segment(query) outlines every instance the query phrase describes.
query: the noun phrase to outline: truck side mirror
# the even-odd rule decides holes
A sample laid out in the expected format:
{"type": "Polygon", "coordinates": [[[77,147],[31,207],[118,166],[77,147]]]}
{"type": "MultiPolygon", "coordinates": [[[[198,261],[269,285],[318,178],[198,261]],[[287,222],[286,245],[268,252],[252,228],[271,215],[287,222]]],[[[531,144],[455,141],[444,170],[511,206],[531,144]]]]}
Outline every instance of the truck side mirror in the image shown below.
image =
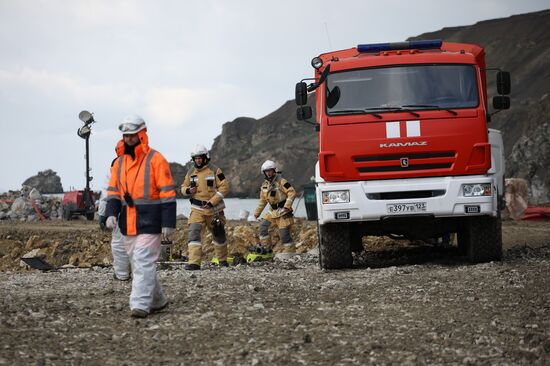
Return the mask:
{"type": "Polygon", "coordinates": [[[312,116],[312,108],[309,106],[303,106],[298,108],[297,109],[297,119],[300,120],[307,120],[311,118],[312,116]]]}
{"type": "Polygon", "coordinates": [[[325,81],[327,77],[330,72],[330,64],[328,64],[323,71],[320,76],[320,78],[318,84],[318,85],[322,85],[324,81],[325,81]]]}
{"type": "Polygon", "coordinates": [[[496,110],[505,110],[510,108],[510,98],[507,96],[494,96],[493,99],[493,108],[496,110]]]}
{"type": "Polygon", "coordinates": [[[295,93],[295,100],[297,105],[302,106],[306,104],[307,104],[307,84],[304,82],[300,82],[296,84],[295,93]]]}
{"type": "Polygon", "coordinates": [[[497,74],[497,90],[499,94],[504,95],[509,95],[511,91],[511,84],[510,73],[505,71],[499,71],[497,74]]]}

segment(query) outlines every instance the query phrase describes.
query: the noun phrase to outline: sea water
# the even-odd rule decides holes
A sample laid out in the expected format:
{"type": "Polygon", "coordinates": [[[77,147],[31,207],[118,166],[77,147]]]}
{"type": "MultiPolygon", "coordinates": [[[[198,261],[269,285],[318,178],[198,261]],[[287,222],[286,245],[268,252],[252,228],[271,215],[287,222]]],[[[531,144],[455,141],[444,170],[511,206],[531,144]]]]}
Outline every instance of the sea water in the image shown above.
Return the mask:
{"type": "MultiPolygon", "coordinates": [[[[224,213],[227,219],[239,219],[241,210],[249,211],[249,215],[253,215],[258,203],[258,199],[225,198],[224,200],[226,207],[224,213]]],[[[188,217],[189,216],[191,207],[189,199],[177,199],[177,215],[182,214],[188,217]]],[[[303,199],[296,198],[293,205],[294,213],[294,217],[306,217],[305,205],[303,199]]],[[[267,212],[268,207],[266,207],[263,212],[267,212]]]]}
{"type": "MultiPolygon", "coordinates": [[[[258,199],[225,198],[224,200],[226,207],[224,213],[227,219],[235,220],[240,219],[240,214],[242,210],[249,211],[249,215],[253,215],[258,203],[258,199]]],[[[177,215],[184,214],[187,218],[190,214],[191,205],[189,199],[177,199],[177,215]]],[[[296,217],[306,218],[306,214],[304,200],[297,197],[293,203],[294,215],[296,217]]],[[[53,197],[61,199],[63,198],[63,193],[59,194],[45,194],[45,196],[53,197]]],[[[267,212],[268,208],[267,205],[263,212],[267,212]]]]}

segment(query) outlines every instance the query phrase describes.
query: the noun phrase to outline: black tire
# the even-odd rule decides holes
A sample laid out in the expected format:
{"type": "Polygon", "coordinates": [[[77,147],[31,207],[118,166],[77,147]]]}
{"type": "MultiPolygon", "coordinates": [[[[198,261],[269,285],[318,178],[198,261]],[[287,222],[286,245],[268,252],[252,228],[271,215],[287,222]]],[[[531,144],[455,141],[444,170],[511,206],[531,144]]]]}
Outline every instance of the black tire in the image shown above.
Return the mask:
{"type": "Polygon", "coordinates": [[[501,220],[500,215],[496,217],[485,216],[469,217],[465,219],[458,233],[458,245],[459,253],[467,255],[469,261],[473,263],[478,263],[501,260],[502,254],[502,241],[501,220]]]}
{"type": "Polygon", "coordinates": [[[319,243],[319,264],[321,269],[338,269],[351,268],[353,263],[350,245],[350,232],[348,224],[327,224],[327,225],[318,225],[319,243]]]}
{"type": "Polygon", "coordinates": [[[363,247],[363,243],[362,241],[363,237],[361,231],[360,232],[356,226],[351,226],[350,224],[350,248],[353,253],[360,253],[364,251],[366,249],[363,247]]]}
{"type": "Polygon", "coordinates": [[[87,212],[86,215],[87,220],[90,221],[94,220],[95,216],[95,213],[93,212],[87,212]]]}

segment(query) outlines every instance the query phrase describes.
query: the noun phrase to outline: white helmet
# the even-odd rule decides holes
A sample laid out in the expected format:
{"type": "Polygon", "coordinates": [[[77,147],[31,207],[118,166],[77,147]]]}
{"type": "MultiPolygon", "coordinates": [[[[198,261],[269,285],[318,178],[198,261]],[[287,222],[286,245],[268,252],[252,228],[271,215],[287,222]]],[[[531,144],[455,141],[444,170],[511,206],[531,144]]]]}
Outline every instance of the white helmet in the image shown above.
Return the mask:
{"type": "Polygon", "coordinates": [[[193,158],[197,156],[206,155],[208,159],[209,158],[208,153],[208,151],[206,147],[202,145],[195,145],[194,149],[191,152],[191,158],[193,158]]]}
{"type": "Polygon", "coordinates": [[[267,170],[274,169],[276,172],[277,168],[275,162],[274,162],[271,160],[267,160],[262,164],[261,169],[261,171],[262,173],[266,171],[267,170]]]}
{"type": "Polygon", "coordinates": [[[142,117],[138,115],[129,115],[124,118],[122,122],[119,126],[119,130],[124,134],[134,134],[146,128],[146,124],[142,117]]]}

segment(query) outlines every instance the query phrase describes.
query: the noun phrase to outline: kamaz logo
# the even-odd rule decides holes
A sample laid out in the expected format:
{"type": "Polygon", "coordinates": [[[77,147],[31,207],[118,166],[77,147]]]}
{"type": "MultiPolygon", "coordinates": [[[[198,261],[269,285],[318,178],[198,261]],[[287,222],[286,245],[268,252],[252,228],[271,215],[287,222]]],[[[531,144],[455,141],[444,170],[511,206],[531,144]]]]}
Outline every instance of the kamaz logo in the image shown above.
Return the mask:
{"type": "Polygon", "coordinates": [[[428,146],[427,141],[415,141],[411,142],[404,142],[388,143],[384,143],[380,144],[380,148],[400,147],[420,146],[428,146]]]}

